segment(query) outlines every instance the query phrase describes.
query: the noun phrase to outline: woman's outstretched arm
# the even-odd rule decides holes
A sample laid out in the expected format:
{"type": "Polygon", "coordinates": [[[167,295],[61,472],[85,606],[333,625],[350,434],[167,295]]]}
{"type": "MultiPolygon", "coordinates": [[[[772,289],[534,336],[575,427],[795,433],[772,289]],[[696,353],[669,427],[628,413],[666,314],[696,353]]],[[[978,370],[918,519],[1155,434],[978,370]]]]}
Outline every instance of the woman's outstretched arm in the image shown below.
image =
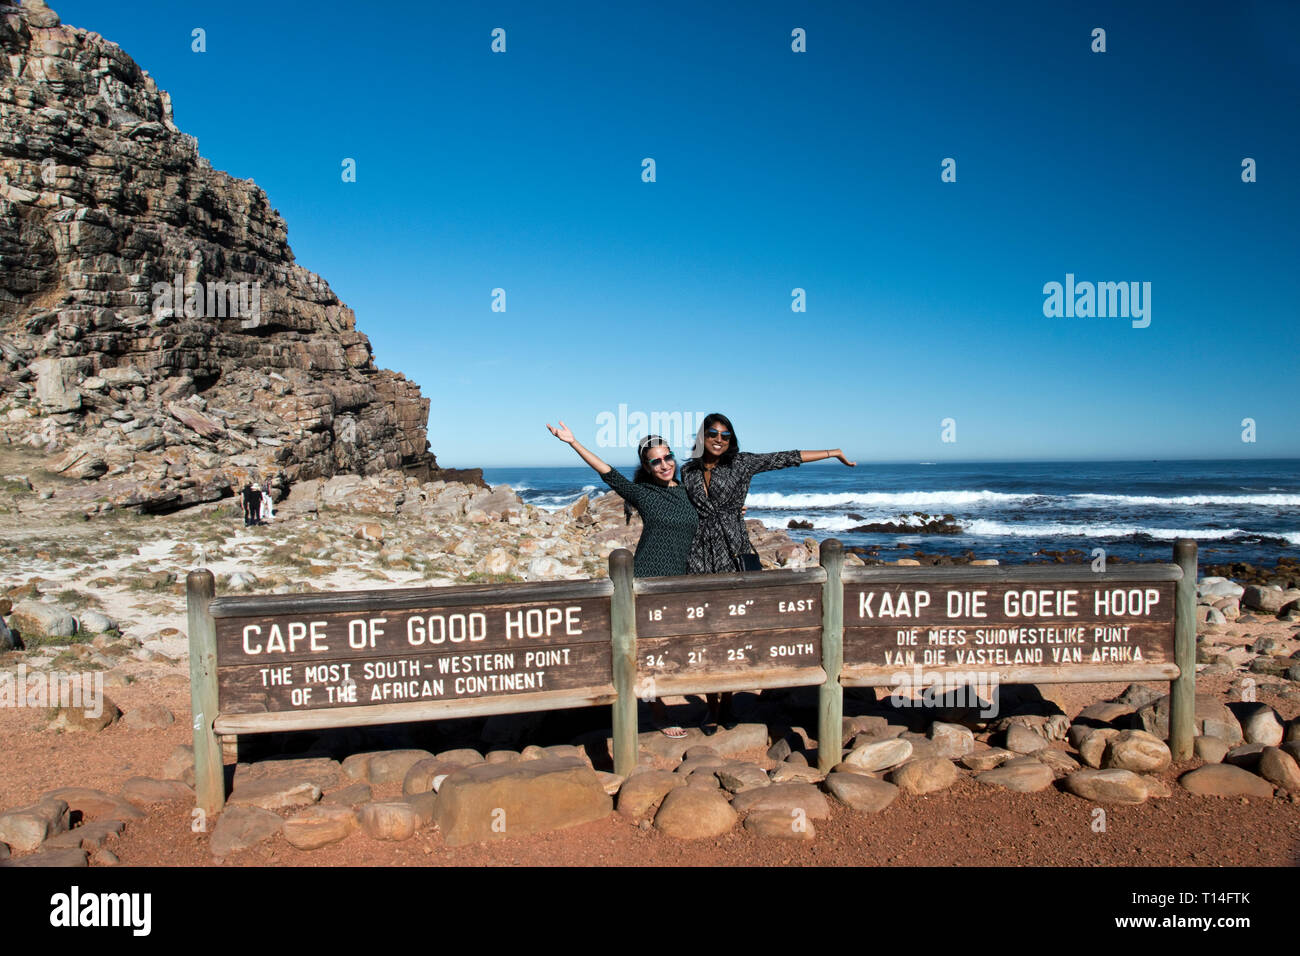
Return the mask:
{"type": "Polygon", "coordinates": [[[829,450],[802,450],[799,452],[801,459],[804,463],[834,458],[838,459],[847,466],[854,467],[857,462],[849,461],[840,448],[829,450]]]}
{"type": "Polygon", "coordinates": [[[839,449],[830,450],[796,450],[768,453],[752,454],[743,452],[737,455],[737,461],[744,474],[752,475],[762,472],[787,468],[797,466],[803,463],[824,460],[830,458],[837,458],[847,466],[856,466],[855,462],[849,461],[839,449]]]}
{"type": "Polygon", "coordinates": [[[571,446],[587,464],[599,474],[604,475],[611,471],[611,467],[601,459],[578,442],[570,430],[561,420],[558,428],[552,426],[548,423],[546,427],[553,435],[571,446]]]}

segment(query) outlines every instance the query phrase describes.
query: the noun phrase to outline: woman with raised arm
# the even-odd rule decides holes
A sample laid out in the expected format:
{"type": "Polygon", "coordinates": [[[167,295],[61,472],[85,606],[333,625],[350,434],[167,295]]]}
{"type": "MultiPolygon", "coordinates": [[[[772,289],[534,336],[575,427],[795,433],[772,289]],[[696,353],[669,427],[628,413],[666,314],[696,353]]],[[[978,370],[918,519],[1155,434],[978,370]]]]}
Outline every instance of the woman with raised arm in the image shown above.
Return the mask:
{"type": "MultiPolygon", "coordinates": [[[[635,577],[687,574],[688,558],[698,522],[696,511],[678,479],[677,466],[671,449],[661,436],[651,435],[641,440],[638,447],[639,465],[631,481],[578,442],[561,420],[558,428],[547,424],[548,431],[575,450],[625,502],[625,519],[630,522],[632,507],[640,513],[644,526],[634,554],[633,571],[635,577]]],[[[650,706],[658,728],[668,737],[681,738],[687,734],[681,727],[669,725],[666,707],[659,699],[653,699],[650,706]]]]}
{"type": "MultiPolygon", "coordinates": [[[[699,523],[690,551],[688,563],[690,573],[723,573],[760,569],[759,560],[741,516],[751,479],[760,472],[796,466],[803,463],[834,458],[851,467],[857,463],[848,460],[840,449],[808,451],[795,450],[763,454],[741,452],[735,429],[725,414],[711,413],[701,424],[691,458],[682,468],[682,483],[698,515],[699,523]]],[[[707,695],[709,708],[705,732],[725,717],[730,722],[730,693],[707,695]]]]}

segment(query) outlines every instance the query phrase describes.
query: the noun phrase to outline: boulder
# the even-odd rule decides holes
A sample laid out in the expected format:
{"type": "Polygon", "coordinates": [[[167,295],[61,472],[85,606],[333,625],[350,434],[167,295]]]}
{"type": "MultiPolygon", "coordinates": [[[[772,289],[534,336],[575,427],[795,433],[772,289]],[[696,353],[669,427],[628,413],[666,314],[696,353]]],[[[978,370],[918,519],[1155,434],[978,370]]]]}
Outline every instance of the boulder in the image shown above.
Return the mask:
{"type": "Polygon", "coordinates": [[[1103,759],[1103,766],[1108,769],[1130,770],[1139,773],[1161,771],[1171,764],[1171,752],[1163,741],[1151,734],[1140,730],[1126,730],[1119,733],[1108,741],[1103,759]]]}
{"type": "Polygon", "coordinates": [[[1005,748],[1013,752],[1023,754],[1031,754],[1048,747],[1049,745],[1046,739],[1021,724],[1014,723],[1007,727],[1005,735],[1005,748]]]}
{"type": "Polygon", "coordinates": [[[1140,775],[1147,790],[1148,799],[1162,799],[1171,797],[1173,792],[1167,783],[1161,778],[1157,776],[1149,774],[1140,775]]]}
{"type": "Polygon", "coordinates": [[[929,735],[937,749],[937,756],[956,759],[975,750],[974,734],[970,729],[962,725],[936,721],[931,724],[929,735]]]}
{"type": "Polygon", "coordinates": [[[1014,756],[1011,751],[1001,748],[986,748],[963,755],[960,760],[963,766],[974,771],[981,772],[993,769],[1014,756]]]}
{"type": "MultiPolygon", "coordinates": [[[[668,792],[687,783],[684,778],[674,773],[663,770],[650,770],[630,775],[620,789],[618,796],[618,813],[633,820],[648,819],[652,810],[664,799],[668,792]]],[[[767,785],[766,774],[760,771],[764,779],[763,785],[767,785]]]]}
{"type": "Polygon", "coordinates": [[[1071,727],[1082,725],[1090,728],[1110,727],[1125,729],[1119,724],[1127,724],[1133,713],[1141,704],[1128,703],[1115,701],[1107,701],[1090,704],[1081,710],[1071,727]]]}
{"type": "Polygon", "coordinates": [[[912,760],[893,770],[890,776],[891,781],[901,789],[911,794],[923,794],[940,791],[946,789],[956,782],[960,775],[958,771],[951,761],[940,757],[931,757],[912,760]]]}
{"type": "Polygon", "coordinates": [[[80,613],[77,620],[78,631],[83,633],[100,634],[116,629],[117,625],[113,619],[102,613],[94,610],[87,610],[80,613]]]}
{"type": "Polygon", "coordinates": [[[449,846],[500,839],[574,826],[606,817],[612,811],[611,801],[595,771],[580,760],[569,758],[547,758],[499,764],[482,764],[457,771],[444,781],[438,793],[434,819],[449,846]]]}
{"type": "Polygon", "coordinates": [[[1018,792],[1036,792],[1046,789],[1056,779],[1052,768],[1036,760],[1023,763],[1015,761],[985,772],[977,774],[975,778],[978,782],[1018,792]]]}
{"type": "Polygon", "coordinates": [[[843,762],[859,767],[866,771],[885,770],[902,764],[912,757],[914,747],[911,741],[896,738],[870,742],[856,747],[845,757],[843,762]]]}
{"type": "Polygon", "coordinates": [[[101,694],[95,706],[87,707],[70,706],[57,708],[55,714],[48,727],[52,730],[97,733],[116,723],[121,716],[121,711],[106,694],[101,694]]]}
{"type": "Polygon", "coordinates": [[[68,830],[70,823],[69,804],[61,799],[46,797],[32,805],[11,810],[0,815],[0,842],[19,852],[35,850],[48,838],[68,830]]]}
{"type": "Polygon", "coordinates": [[[1033,754],[1032,758],[1048,766],[1057,774],[1070,773],[1081,768],[1079,762],[1068,754],[1052,748],[1048,748],[1033,754]]]}
{"type": "Polygon", "coordinates": [[[285,821],[283,833],[291,846],[300,849],[317,849],[346,838],[356,830],[356,814],[351,807],[334,804],[317,804],[299,812],[285,821]]]}
{"type": "Polygon", "coordinates": [[[256,807],[267,810],[286,808],[317,803],[321,796],[321,788],[309,779],[295,775],[284,775],[255,779],[235,786],[226,803],[233,807],[256,807]]]}
{"type": "Polygon", "coordinates": [[[830,817],[829,804],[824,794],[813,785],[805,783],[778,783],[765,788],[751,790],[735,795],[731,805],[738,812],[746,813],[757,810],[780,810],[788,814],[793,810],[801,810],[810,819],[825,819],[830,817]]]}
{"type": "Polygon", "coordinates": [[[1109,742],[1119,735],[1120,731],[1112,728],[1100,728],[1091,731],[1080,743],[1078,747],[1080,758],[1084,764],[1091,768],[1097,769],[1101,768],[1109,742]]]}
{"type": "Polygon", "coordinates": [[[720,726],[713,735],[706,735],[697,727],[685,727],[686,738],[670,738],[657,731],[638,734],[638,745],[640,750],[662,760],[680,761],[688,749],[701,745],[707,746],[720,756],[728,756],[744,752],[763,749],[768,746],[768,733],[766,725],[757,723],[742,723],[729,730],[720,726]]]}
{"type": "Polygon", "coordinates": [[[713,772],[722,787],[732,793],[738,793],[757,788],[767,786],[772,782],[766,772],[756,765],[742,762],[733,762],[719,768],[713,772]]]}
{"type": "Polygon", "coordinates": [[[79,378],[77,360],[73,358],[47,358],[30,363],[30,368],[37,378],[36,399],[45,412],[53,414],[79,411],[82,406],[81,391],[75,386],[79,378]]]}
{"type": "Polygon", "coordinates": [[[790,813],[780,810],[762,810],[752,812],[745,818],[744,829],[760,837],[775,839],[791,839],[811,842],[815,837],[815,827],[811,820],[797,812],[790,813]]]}
{"type": "Polygon", "coordinates": [[[1282,743],[1284,738],[1284,726],[1273,709],[1264,704],[1242,705],[1239,713],[1242,731],[1245,742],[1275,747],[1282,743]]]}
{"type": "Polygon", "coordinates": [[[80,849],[91,851],[100,849],[104,844],[124,830],[125,824],[118,820],[86,822],[82,825],[51,837],[45,841],[44,847],[52,849],[80,849]]]}
{"type": "Polygon", "coordinates": [[[394,802],[373,802],[362,806],[355,814],[361,831],[370,838],[375,840],[401,842],[412,837],[420,825],[420,816],[414,805],[403,801],[394,802]]]}
{"type": "Polygon", "coordinates": [[[1244,797],[1271,798],[1273,793],[1273,785],[1268,781],[1240,767],[1227,763],[1207,765],[1183,774],[1179,779],[1180,785],[1193,794],[1223,797],[1244,797]]]}
{"type": "Polygon", "coordinates": [[[69,638],[77,633],[77,622],[71,611],[62,605],[32,600],[23,600],[14,605],[9,615],[7,623],[10,629],[19,632],[26,644],[31,645],[33,640],[69,638]]]}
{"type": "Polygon", "coordinates": [[[411,765],[404,776],[402,790],[405,795],[436,791],[447,776],[465,767],[483,763],[482,758],[471,760],[465,757],[450,757],[443,755],[419,760],[411,765]]]}
{"type": "Polygon", "coordinates": [[[195,801],[195,792],[191,787],[178,780],[163,780],[140,776],[129,778],[123,785],[121,791],[123,798],[128,802],[138,807],[146,807],[152,805],[180,801],[195,801]]]}
{"type": "Polygon", "coordinates": [[[720,791],[693,787],[682,787],[669,791],[654,818],[654,827],[666,835],[679,839],[703,839],[716,837],[731,830],[739,817],[735,810],[720,791]]]}
{"type": "Polygon", "coordinates": [[[193,749],[192,745],[177,745],[164,763],[162,770],[162,776],[167,779],[179,780],[193,786],[195,782],[193,749]]]}
{"type": "Polygon", "coordinates": [[[78,787],[62,787],[48,792],[42,796],[66,801],[72,814],[80,814],[83,820],[98,820],[113,819],[127,822],[144,819],[147,814],[122,798],[97,789],[78,787]]]}
{"type": "Polygon", "coordinates": [[[1242,606],[1250,609],[1272,615],[1279,614],[1285,602],[1283,591],[1279,588],[1261,585],[1252,585],[1245,587],[1240,600],[1242,606]]]}
{"type": "Polygon", "coordinates": [[[343,806],[355,809],[372,800],[372,789],[368,783],[357,783],[323,795],[321,799],[321,804],[343,806]]]}
{"type": "Polygon", "coordinates": [[[1262,754],[1256,769],[1257,773],[1272,784],[1293,794],[1300,795],[1300,767],[1290,754],[1276,747],[1266,747],[1262,754]]]}
{"type": "Polygon", "coordinates": [[[822,781],[825,775],[815,767],[787,762],[782,762],[770,772],[770,778],[773,783],[797,782],[814,784],[822,781]]]}
{"type": "Polygon", "coordinates": [[[17,860],[7,861],[7,865],[17,867],[79,868],[88,866],[86,851],[74,848],[54,849],[45,850],[17,860]]]}
{"type": "Polygon", "coordinates": [[[910,743],[913,748],[909,759],[937,757],[941,756],[939,746],[929,738],[921,734],[908,732],[901,735],[898,740],[910,743]]]}
{"type": "Polygon", "coordinates": [[[899,788],[891,783],[858,773],[832,772],[825,780],[825,788],[838,800],[845,805],[860,812],[875,813],[884,809],[898,796],[899,788]]]}
{"type": "Polygon", "coordinates": [[[374,756],[374,752],[366,752],[348,755],[341,763],[340,771],[347,780],[355,781],[368,782],[368,767],[370,759],[374,756]]]}
{"type": "Polygon", "coordinates": [[[323,792],[338,785],[342,777],[339,763],[328,757],[299,757],[295,758],[262,760],[254,763],[241,763],[236,766],[233,785],[238,788],[249,782],[274,778],[282,779],[291,777],[309,781],[323,792]]]}
{"type": "Polygon", "coordinates": [[[1266,745],[1257,743],[1255,744],[1242,744],[1228,750],[1222,762],[1246,769],[1253,772],[1255,771],[1261,758],[1266,745]]]}
{"type": "Polygon", "coordinates": [[[1204,736],[1195,737],[1194,744],[1194,755],[1208,764],[1221,763],[1229,749],[1227,742],[1220,738],[1204,736]]]}
{"type": "Polygon", "coordinates": [[[1197,591],[1198,598],[1240,598],[1244,592],[1244,587],[1226,578],[1217,576],[1207,576],[1198,584],[1197,591]]]}
{"type": "Polygon", "coordinates": [[[405,750],[382,751],[372,754],[367,764],[367,781],[375,785],[383,785],[393,783],[402,783],[411,767],[423,760],[431,759],[434,755],[427,750],[409,749],[405,750]]]}
{"type": "Polygon", "coordinates": [[[123,726],[132,731],[143,730],[162,729],[174,723],[175,718],[172,712],[164,706],[156,703],[145,703],[125,713],[122,719],[123,726]]]}
{"type": "Polygon", "coordinates": [[[1134,772],[1120,769],[1089,769],[1076,770],[1065,778],[1065,786],[1068,791],[1086,800],[1101,803],[1134,805],[1144,803],[1148,797],[1148,790],[1143,778],[1134,772]]]}
{"type": "Polygon", "coordinates": [[[405,796],[403,801],[412,807],[418,818],[421,826],[432,826],[434,822],[434,814],[437,798],[436,794],[432,792],[427,792],[405,796]]]}
{"type": "Polygon", "coordinates": [[[236,806],[225,809],[213,830],[210,845],[213,855],[219,859],[226,857],[231,853],[241,851],[271,839],[282,830],[284,822],[280,816],[267,810],[252,806],[236,806]]]}
{"type": "MultiPolygon", "coordinates": [[[[1196,734],[1222,738],[1230,744],[1240,743],[1243,738],[1240,724],[1230,709],[1213,693],[1196,693],[1195,698],[1194,727],[1196,734]]],[[[1157,700],[1142,707],[1137,713],[1138,728],[1146,731],[1163,740],[1168,740],[1170,695],[1164,695],[1157,700]]]]}

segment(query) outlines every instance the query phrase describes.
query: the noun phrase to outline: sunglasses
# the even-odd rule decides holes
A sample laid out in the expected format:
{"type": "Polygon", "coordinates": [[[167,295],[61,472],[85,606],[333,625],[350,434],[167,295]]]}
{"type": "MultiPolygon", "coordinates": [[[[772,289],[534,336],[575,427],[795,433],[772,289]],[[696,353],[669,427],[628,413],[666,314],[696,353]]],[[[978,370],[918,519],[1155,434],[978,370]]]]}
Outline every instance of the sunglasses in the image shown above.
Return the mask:
{"type": "Polygon", "coordinates": [[[733,435],[730,431],[722,430],[715,428],[708,428],[705,433],[707,437],[712,438],[720,437],[725,440],[729,441],[733,435]]]}
{"type": "Polygon", "coordinates": [[[673,453],[670,452],[662,457],[648,460],[647,463],[651,468],[657,467],[663,463],[675,461],[673,453]]]}

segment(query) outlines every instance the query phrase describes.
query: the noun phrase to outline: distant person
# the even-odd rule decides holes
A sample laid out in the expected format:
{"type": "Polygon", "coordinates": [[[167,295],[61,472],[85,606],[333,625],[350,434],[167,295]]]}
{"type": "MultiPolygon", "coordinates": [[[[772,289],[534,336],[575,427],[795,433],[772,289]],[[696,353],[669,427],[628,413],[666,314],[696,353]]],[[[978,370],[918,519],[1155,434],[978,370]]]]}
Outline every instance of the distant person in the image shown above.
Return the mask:
{"type": "Polygon", "coordinates": [[[272,496],[268,485],[267,489],[262,489],[259,515],[260,523],[269,524],[274,517],[272,496]]]}
{"type": "MultiPolygon", "coordinates": [[[[548,430],[575,450],[625,502],[625,520],[630,521],[633,507],[641,514],[643,529],[635,551],[633,572],[636,577],[680,575],[688,572],[688,556],[698,523],[696,511],[678,479],[677,465],[670,447],[660,436],[652,435],[642,439],[638,447],[639,465],[631,481],[580,444],[561,420],[557,429],[547,423],[548,430]]],[[[649,702],[656,725],[666,736],[680,739],[688,735],[682,728],[668,723],[667,708],[660,699],[649,702]]]]}
{"type": "Polygon", "coordinates": [[[250,483],[245,486],[241,494],[243,506],[244,522],[247,527],[256,524],[260,516],[260,494],[255,483],[250,483]]]}
{"type": "MultiPolygon", "coordinates": [[[[812,451],[795,450],[762,454],[742,452],[733,426],[725,414],[711,413],[702,423],[690,458],[682,468],[681,481],[699,517],[699,524],[690,549],[688,564],[690,573],[726,573],[760,569],[759,559],[750,539],[742,515],[751,479],[758,473],[800,465],[807,462],[836,458],[848,466],[856,466],[839,449],[812,451]]],[[[704,729],[709,734],[721,720],[731,724],[730,702],[732,694],[707,694],[708,708],[704,729]]]]}

